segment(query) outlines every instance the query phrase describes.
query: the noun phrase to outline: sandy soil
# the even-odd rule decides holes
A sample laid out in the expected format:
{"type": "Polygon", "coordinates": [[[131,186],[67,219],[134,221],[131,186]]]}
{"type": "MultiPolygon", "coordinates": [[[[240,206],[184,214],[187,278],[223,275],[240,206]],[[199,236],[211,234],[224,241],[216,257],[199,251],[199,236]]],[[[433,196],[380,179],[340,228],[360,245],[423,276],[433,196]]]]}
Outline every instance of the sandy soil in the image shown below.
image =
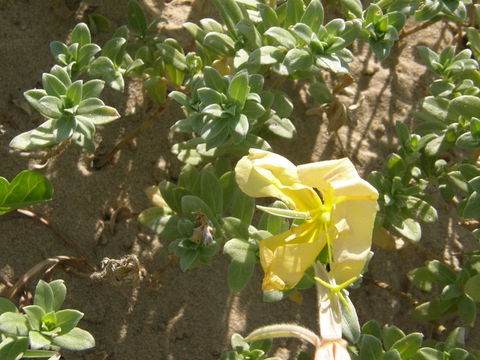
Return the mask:
{"type": "MultiPolygon", "coordinates": [[[[138,287],[116,287],[109,283],[97,283],[58,268],[52,277],[65,279],[69,290],[66,306],[78,309],[86,313],[81,325],[96,337],[97,347],[90,351],[64,355],[67,360],[188,359],[217,359],[229,346],[229,338],[233,332],[247,333],[259,326],[277,322],[296,322],[316,330],[315,293],[306,290],[301,306],[288,301],[272,304],[262,303],[260,268],[247,290],[238,295],[229,293],[226,277],[228,259],[218,254],[210,267],[205,265],[183,274],[176,266],[166,271],[155,287],[143,280],[138,287]]],[[[96,265],[104,257],[119,258],[127,254],[136,254],[148,275],[160,270],[169,262],[167,243],[140,225],[134,217],[120,217],[112,234],[107,226],[113,209],[125,207],[132,213],[138,213],[149,205],[143,189],[166,178],[176,178],[181,165],[169,151],[173,141],[167,130],[182,114],[176,105],[161,116],[151,129],[137,138],[135,144],[122,150],[114,164],[97,171],[92,168],[92,155],[72,146],[41,170],[55,186],[55,199],[47,204],[32,208],[85,251],[96,265]],[[102,223],[107,225],[104,236],[99,238],[102,223]]],[[[427,87],[433,78],[421,63],[414,48],[421,43],[442,48],[452,36],[439,24],[415,35],[400,43],[384,63],[377,63],[365,44],[354,44],[356,59],[352,66],[357,82],[351,88],[354,94],[346,102],[352,103],[364,98],[357,112],[358,126],[340,129],[340,140],[362,174],[382,168],[388,154],[396,148],[394,122],[414,123],[411,113],[420,98],[427,94],[427,87]]],[[[1,152],[0,175],[10,179],[23,169],[35,167],[35,161],[9,155],[5,150],[13,136],[36,126],[40,119],[34,111],[30,115],[20,108],[25,90],[40,86],[41,74],[54,65],[47,46],[51,40],[66,40],[78,17],[71,16],[63,1],[0,0],[0,148],[1,152]]],[[[58,236],[32,219],[13,213],[0,218],[0,275],[13,282],[34,265],[49,257],[60,255],[76,255],[58,236]]],[[[274,142],[274,148],[297,164],[343,156],[341,147],[319,118],[304,116],[310,104],[297,100],[295,114],[299,136],[295,140],[274,142]]],[[[406,331],[422,331],[428,335],[439,336],[432,325],[412,320],[408,315],[411,306],[401,299],[367,282],[352,294],[361,322],[374,318],[381,323],[397,324],[406,331]]],[[[411,269],[422,265],[427,257],[414,246],[407,244],[397,251],[386,251],[374,246],[375,255],[370,266],[369,278],[387,282],[400,291],[409,291],[421,298],[426,296],[412,289],[405,275],[411,269]]],[[[97,136],[99,152],[105,152],[151,113],[134,83],[130,83],[123,95],[107,90],[105,101],[127,116],[102,128],[97,136]]],[[[170,36],[179,37],[185,43],[191,41],[179,27],[181,23],[215,15],[208,1],[173,1],[167,5],[161,1],[143,0],[151,16],[164,16],[170,21],[165,30],[170,36]]],[[[424,228],[423,246],[448,260],[451,252],[468,245],[465,232],[455,226],[455,212],[439,200],[440,222],[424,228]]],[[[126,23],[127,1],[88,1],[117,25],[126,23]]],[[[278,357],[291,359],[306,346],[295,340],[276,341],[278,357]]],[[[480,343],[479,327],[468,330],[468,343],[480,343]]],[[[93,39],[102,44],[107,37],[103,35],[93,39]]],[[[452,326],[456,323],[453,319],[442,323],[452,326]]],[[[0,284],[0,292],[5,293],[5,286],[0,284]]],[[[283,88],[293,88],[287,82],[283,88]]]]}

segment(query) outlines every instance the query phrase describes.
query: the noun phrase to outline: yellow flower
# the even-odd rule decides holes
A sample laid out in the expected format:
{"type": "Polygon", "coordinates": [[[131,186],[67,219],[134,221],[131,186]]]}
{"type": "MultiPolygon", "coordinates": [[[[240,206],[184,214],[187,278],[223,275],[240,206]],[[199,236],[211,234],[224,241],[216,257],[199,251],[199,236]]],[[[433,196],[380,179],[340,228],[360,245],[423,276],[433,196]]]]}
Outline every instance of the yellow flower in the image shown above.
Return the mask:
{"type": "Polygon", "coordinates": [[[285,232],[263,240],[260,244],[260,261],[265,273],[263,284],[263,290],[287,290],[295,286],[308,268],[312,265],[323,248],[327,246],[329,257],[330,275],[338,285],[360,275],[366,261],[371,245],[372,231],[376,213],[376,200],[379,194],[369,183],[360,178],[353,165],[347,158],[337,160],[323,161],[296,166],[284,157],[270,152],[251,148],[250,153],[238,162],[235,169],[237,183],[242,191],[253,197],[274,197],[286,203],[290,210],[258,207],[266,212],[285,217],[305,219],[305,222],[285,232]]]}

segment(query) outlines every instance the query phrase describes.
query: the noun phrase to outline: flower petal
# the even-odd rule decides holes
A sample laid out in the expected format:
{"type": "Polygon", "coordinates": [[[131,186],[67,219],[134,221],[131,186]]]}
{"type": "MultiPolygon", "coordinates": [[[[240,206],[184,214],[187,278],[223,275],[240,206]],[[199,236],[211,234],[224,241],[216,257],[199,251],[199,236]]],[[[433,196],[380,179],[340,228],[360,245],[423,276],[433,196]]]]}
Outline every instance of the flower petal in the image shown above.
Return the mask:
{"type": "Polygon", "coordinates": [[[344,196],[353,199],[367,199],[376,200],[378,197],[378,192],[373,186],[359,176],[354,166],[348,158],[342,158],[344,159],[324,161],[301,165],[297,167],[299,177],[302,184],[306,186],[318,188],[325,195],[329,195],[334,197],[340,201],[344,196]]]}
{"type": "Polygon", "coordinates": [[[315,356],[314,360],[351,360],[350,356],[347,349],[347,344],[345,340],[342,339],[338,339],[334,341],[328,341],[324,342],[321,346],[316,349],[315,356]]]}
{"type": "MultiPolygon", "coordinates": [[[[340,301],[338,296],[331,296],[331,290],[317,282],[316,283],[317,295],[319,299],[319,317],[320,335],[323,340],[334,340],[342,337],[342,328],[341,324],[342,320],[342,313],[340,301]]],[[[323,264],[317,263],[314,265],[315,275],[327,283],[334,285],[337,285],[331,278],[329,274],[325,269],[323,264]]]]}
{"type": "Polygon", "coordinates": [[[300,179],[303,185],[316,187],[322,192],[326,205],[332,206],[331,223],[337,227],[338,236],[332,241],[333,255],[334,262],[330,266],[331,273],[337,283],[342,283],[361,274],[370,250],[372,234],[377,209],[376,200],[379,194],[374,187],[360,177],[349,159],[344,159],[325,161],[297,166],[300,179]]]}
{"type": "Polygon", "coordinates": [[[287,290],[294,287],[300,280],[303,276],[304,272],[313,264],[316,258],[325,244],[324,235],[320,236],[320,229],[313,223],[304,223],[281,234],[265,239],[260,242],[260,261],[265,273],[262,287],[264,291],[275,290],[287,290]]]}
{"type": "Polygon", "coordinates": [[[295,165],[285,158],[281,156],[267,151],[256,149],[250,149],[249,155],[242,158],[237,164],[235,170],[236,180],[241,190],[251,197],[272,197],[280,199],[284,202],[292,209],[303,211],[307,211],[315,208],[319,206],[320,200],[314,190],[300,183],[295,165]]]}
{"type": "Polygon", "coordinates": [[[373,227],[377,210],[376,200],[347,200],[335,205],[332,215],[332,223],[337,225],[338,234],[336,238],[332,243],[334,262],[330,264],[330,268],[331,274],[337,283],[342,283],[354,277],[358,277],[361,273],[365,264],[371,247],[373,227]],[[342,229],[338,227],[342,224],[342,229]]]}

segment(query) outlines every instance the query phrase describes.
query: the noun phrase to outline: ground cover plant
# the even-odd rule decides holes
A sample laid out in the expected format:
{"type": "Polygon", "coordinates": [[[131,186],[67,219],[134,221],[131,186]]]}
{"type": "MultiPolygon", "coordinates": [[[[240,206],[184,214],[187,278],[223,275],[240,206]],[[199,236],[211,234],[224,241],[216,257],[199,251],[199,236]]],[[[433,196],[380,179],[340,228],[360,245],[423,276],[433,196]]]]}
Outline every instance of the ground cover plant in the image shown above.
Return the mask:
{"type": "MultiPolygon", "coordinates": [[[[0,312],[1,359],[40,358],[210,358],[233,359],[477,359],[479,334],[475,326],[480,295],[480,255],[478,251],[480,206],[480,75],[478,66],[480,6],[471,1],[418,1],[222,0],[162,3],[152,7],[133,0],[120,7],[117,21],[99,7],[61,1],[49,9],[56,18],[72,24],[69,36],[61,41],[48,38],[52,59],[22,93],[8,102],[17,116],[30,117],[20,125],[14,116],[2,125],[2,147],[6,161],[0,181],[0,212],[3,231],[0,312]],[[77,310],[60,310],[67,290],[61,277],[67,279],[73,304],[85,313],[85,330],[75,327],[84,314],[77,310]],[[389,73],[377,91],[370,80],[385,69],[389,73]],[[412,57],[407,65],[400,63],[407,43],[412,57]],[[184,8],[192,11],[189,19],[175,19],[184,8]],[[26,243],[39,249],[39,254],[26,254],[26,243]],[[18,169],[18,158],[35,171],[18,169]],[[407,78],[420,68],[422,79],[407,78]],[[33,219],[38,231],[22,224],[33,219]],[[19,266],[12,257],[31,259],[19,266]],[[81,291],[96,295],[93,303],[81,291]],[[31,210],[24,207],[50,201],[31,210]],[[424,31],[431,36],[422,42],[424,31]]],[[[22,5],[5,3],[7,11],[22,5]]]]}

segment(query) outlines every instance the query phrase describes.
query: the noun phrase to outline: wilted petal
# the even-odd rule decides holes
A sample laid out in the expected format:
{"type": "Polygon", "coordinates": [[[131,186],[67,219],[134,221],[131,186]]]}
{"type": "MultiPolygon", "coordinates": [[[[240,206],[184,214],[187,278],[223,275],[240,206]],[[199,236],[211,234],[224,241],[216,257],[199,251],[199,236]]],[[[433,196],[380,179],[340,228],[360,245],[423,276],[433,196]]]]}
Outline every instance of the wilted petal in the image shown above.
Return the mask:
{"type": "MultiPolygon", "coordinates": [[[[319,302],[319,317],[320,335],[323,341],[342,338],[342,329],[341,325],[342,317],[342,312],[340,302],[338,296],[332,296],[330,289],[317,282],[315,283],[319,302]]],[[[314,266],[316,276],[325,282],[332,285],[336,285],[335,280],[334,282],[324,267],[325,266],[317,262],[314,266]]]]}
{"type": "Polygon", "coordinates": [[[303,276],[304,272],[311,266],[325,244],[324,236],[320,234],[320,229],[313,223],[304,223],[284,233],[265,239],[260,242],[260,261],[265,274],[263,284],[263,290],[267,291],[272,290],[287,290],[295,286],[303,276]]]}
{"type": "Polygon", "coordinates": [[[236,180],[241,190],[251,197],[272,197],[280,199],[288,205],[291,209],[295,209],[301,211],[306,211],[318,207],[319,201],[318,195],[312,189],[301,184],[297,172],[297,168],[288,160],[281,156],[267,151],[256,149],[250,149],[249,155],[242,158],[237,164],[235,170],[236,180]]]}
{"type": "Polygon", "coordinates": [[[347,350],[347,345],[344,339],[339,339],[337,340],[324,342],[320,347],[316,349],[315,356],[314,360],[352,360],[347,350]]]}

